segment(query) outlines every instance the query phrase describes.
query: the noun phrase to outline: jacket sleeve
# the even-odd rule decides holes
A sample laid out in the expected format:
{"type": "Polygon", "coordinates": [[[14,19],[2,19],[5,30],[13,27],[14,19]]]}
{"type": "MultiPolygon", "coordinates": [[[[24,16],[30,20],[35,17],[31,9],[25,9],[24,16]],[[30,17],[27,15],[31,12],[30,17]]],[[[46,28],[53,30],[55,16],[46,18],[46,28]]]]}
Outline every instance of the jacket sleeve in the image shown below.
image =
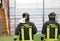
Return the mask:
{"type": "Polygon", "coordinates": [[[18,24],[18,25],[15,30],[15,35],[19,35],[21,24],[18,24]]]}
{"type": "Polygon", "coordinates": [[[42,34],[45,34],[46,32],[46,24],[47,23],[43,24],[42,30],[42,34]]]}
{"type": "Polygon", "coordinates": [[[33,23],[32,26],[32,33],[35,34],[37,33],[37,29],[35,25],[33,23]]]}
{"type": "Polygon", "coordinates": [[[14,40],[17,40],[19,33],[20,29],[20,25],[19,23],[15,30],[14,40]]]}
{"type": "Polygon", "coordinates": [[[58,33],[60,36],[60,25],[59,23],[58,33]]]}

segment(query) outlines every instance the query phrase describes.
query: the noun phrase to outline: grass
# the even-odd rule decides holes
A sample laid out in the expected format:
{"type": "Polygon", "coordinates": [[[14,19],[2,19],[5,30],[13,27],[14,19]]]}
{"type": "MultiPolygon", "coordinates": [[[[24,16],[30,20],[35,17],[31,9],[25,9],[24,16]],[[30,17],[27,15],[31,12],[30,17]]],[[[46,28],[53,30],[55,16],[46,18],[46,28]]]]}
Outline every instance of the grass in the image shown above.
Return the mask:
{"type": "MultiPolygon", "coordinates": [[[[13,41],[13,36],[0,36],[0,41],[13,41]]],[[[40,36],[39,35],[35,35],[34,37],[34,41],[40,41],[40,36]]]]}
{"type": "MultiPolygon", "coordinates": [[[[0,36],[0,41],[14,41],[13,38],[13,36],[0,36]]],[[[40,35],[35,35],[34,37],[34,41],[42,41],[40,39],[40,35]]],[[[59,40],[60,41],[60,37],[59,40]]],[[[17,41],[19,41],[18,39],[17,41]]]]}

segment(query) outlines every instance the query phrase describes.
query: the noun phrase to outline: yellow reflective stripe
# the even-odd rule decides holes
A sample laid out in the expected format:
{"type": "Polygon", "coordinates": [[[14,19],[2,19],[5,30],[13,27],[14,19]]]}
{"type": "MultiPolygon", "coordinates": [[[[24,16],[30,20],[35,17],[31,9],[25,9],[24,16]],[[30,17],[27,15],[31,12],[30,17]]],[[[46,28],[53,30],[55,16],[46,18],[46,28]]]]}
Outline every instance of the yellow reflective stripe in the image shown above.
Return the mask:
{"type": "Polygon", "coordinates": [[[47,31],[47,39],[49,39],[50,30],[48,26],[47,31]]]}
{"type": "Polygon", "coordinates": [[[55,25],[50,24],[50,25],[51,26],[48,25],[47,28],[47,39],[49,39],[50,35],[49,37],[50,32],[50,26],[52,27],[55,28],[55,41],[57,39],[58,33],[58,27],[55,25]]]}
{"type": "MultiPolygon", "coordinates": [[[[22,41],[24,41],[24,28],[21,29],[22,37],[22,41]]],[[[22,27],[23,27],[23,26],[22,25],[22,27]]]]}
{"type": "Polygon", "coordinates": [[[55,28],[55,39],[57,39],[58,32],[58,28],[55,28]]]}
{"type": "Polygon", "coordinates": [[[32,28],[29,28],[29,33],[30,41],[32,41],[32,28]]]}
{"type": "MultiPolygon", "coordinates": [[[[26,41],[24,39],[24,26],[22,26],[21,29],[22,37],[22,41],[26,41]]],[[[32,28],[30,27],[29,29],[29,33],[30,41],[32,41],[32,28]]]]}
{"type": "Polygon", "coordinates": [[[58,41],[58,39],[45,39],[45,41],[58,41]]]}
{"type": "Polygon", "coordinates": [[[45,37],[45,34],[40,34],[41,37],[45,37]]]}

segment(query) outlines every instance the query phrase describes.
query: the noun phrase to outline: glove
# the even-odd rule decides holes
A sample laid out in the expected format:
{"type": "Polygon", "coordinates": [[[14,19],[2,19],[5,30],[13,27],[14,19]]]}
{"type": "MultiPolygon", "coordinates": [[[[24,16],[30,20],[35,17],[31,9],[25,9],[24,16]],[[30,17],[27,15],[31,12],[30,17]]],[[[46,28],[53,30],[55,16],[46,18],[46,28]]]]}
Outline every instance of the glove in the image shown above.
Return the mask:
{"type": "Polygon", "coordinates": [[[45,36],[44,34],[40,34],[41,38],[39,38],[43,41],[45,36]]]}
{"type": "Polygon", "coordinates": [[[15,38],[14,38],[14,41],[18,40],[15,38]]]}
{"type": "Polygon", "coordinates": [[[14,41],[16,41],[18,37],[18,35],[14,35],[13,37],[14,41]]]}
{"type": "Polygon", "coordinates": [[[44,37],[41,37],[41,40],[44,40],[44,37]]]}

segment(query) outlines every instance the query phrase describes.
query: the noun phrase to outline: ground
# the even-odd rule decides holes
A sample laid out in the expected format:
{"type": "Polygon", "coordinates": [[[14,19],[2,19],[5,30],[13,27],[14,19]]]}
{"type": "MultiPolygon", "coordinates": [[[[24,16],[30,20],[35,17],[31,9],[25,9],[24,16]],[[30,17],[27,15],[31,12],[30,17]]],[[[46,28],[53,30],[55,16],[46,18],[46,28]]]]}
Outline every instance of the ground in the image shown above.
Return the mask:
{"type": "MultiPolygon", "coordinates": [[[[13,36],[0,36],[0,41],[13,41],[13,36]]],[[[40,39],[40,35],[35,35],[34,37],[34,41],[42,41],[40,39]]],[[[59,39],[60,41],[60,38],[59,39]]],[[[17,39],[17,41],[18,41],[18,40],[17,39]]]]}
{"type": "MultiPolygon", "coordinates": [[[[0,36],[0,41],[13,41],[13,36],[0,36]]],[[[39,35],[35,35],[34,37],[34,41],[40,41],[40,36],[39,35]]]]}

